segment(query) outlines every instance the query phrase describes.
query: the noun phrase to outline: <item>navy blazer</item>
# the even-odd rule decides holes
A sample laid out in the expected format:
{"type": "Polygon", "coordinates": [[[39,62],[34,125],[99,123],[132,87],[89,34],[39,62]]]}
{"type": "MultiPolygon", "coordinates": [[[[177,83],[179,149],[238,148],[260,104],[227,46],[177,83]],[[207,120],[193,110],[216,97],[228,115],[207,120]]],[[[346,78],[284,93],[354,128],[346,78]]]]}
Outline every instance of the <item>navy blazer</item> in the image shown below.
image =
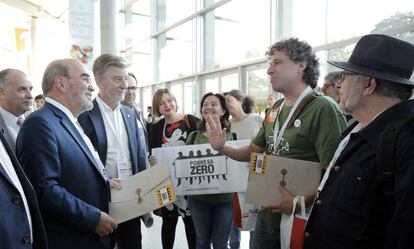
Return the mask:
{"type": "Polygon", "coordinates": [[[46,102],[44,106],[31,114],[24,123],[17,138],[17,155],[36,192],[45,226],[49,248],[64,249],[93,249],[109,248],[109,236],[99,237],[95,232],[100,216],[101,211],[108,212],[109,191],[106,177],[101,175],[99,168],[81,135],[66,114],[51,104],[46,102]]]}
{"type": "MultiPolygon", "coordinates": [[[[132,173],[135,174],[147,168],[147,154],[145,134],[142,128],[138,128],[136,114],[134,110],[123,105],[121,105],[121,112],[127,132],[130,156],[132,169],[132,173]]],[[[93,145],[97,151],[102,162],[105,166],[107,158],[107,150],[108,144],[104,122],[103,118],[96,99],[93,102],[93,109],[87,112],[83,113],[78,117],[78,121],[86,134],[90,139],[93,145]]]]}
{"type": "Polygon", "coordinates": [[[1,131],[0,134],[0,139],[3,144],[15,170],[24,191],[29,208],[32,222],[33,236],[33,243],[31,248],[30,245],[30,230],[24,205],[19,192],[12,182],[2,165],[0,165],[0,188],[1,192],[0,197],[0,244],[2,248],[13,249],[25,249],[29,248],[38,249],[46,249],[47,247],[46,236],[34,190],[32,186],[23,171],[12,149],[11,149],[1,131]]]}

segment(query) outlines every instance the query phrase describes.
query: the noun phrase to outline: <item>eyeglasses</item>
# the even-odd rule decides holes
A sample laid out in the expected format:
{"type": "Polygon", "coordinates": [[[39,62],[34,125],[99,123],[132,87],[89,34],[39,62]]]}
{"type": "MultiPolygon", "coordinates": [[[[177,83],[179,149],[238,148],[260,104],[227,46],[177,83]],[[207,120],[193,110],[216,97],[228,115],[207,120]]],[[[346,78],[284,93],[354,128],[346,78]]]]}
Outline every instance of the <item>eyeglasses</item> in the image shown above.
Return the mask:
{"type": "Polygon", "coordinates": [[[356,75],[356,73],[344,71],[343,73],[342,71],[341,77],[339,82],[341,83],[345,80],[347,76],[352,75],[356,75]]]}
{"type": "Polygon", "coordinates": [[[127,87],[127,91],[136,91],[138,88],[139,87],[133,86],[129,87],[127,87]]]}
{"type": "Polygon", "coordinates": [[[335,87],[335,84],[324,84],[322,88],[325,89],[331,87],[335,87]]]}

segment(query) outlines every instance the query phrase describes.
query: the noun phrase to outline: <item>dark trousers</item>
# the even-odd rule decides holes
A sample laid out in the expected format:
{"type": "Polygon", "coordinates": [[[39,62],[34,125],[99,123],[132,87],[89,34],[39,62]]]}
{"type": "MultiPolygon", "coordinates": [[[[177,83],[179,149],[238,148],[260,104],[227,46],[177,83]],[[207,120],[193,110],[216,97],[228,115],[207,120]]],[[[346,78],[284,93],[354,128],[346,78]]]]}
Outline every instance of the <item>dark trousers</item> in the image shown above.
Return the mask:
{"type": "MultiPolygon", "coordinates": [[[[174,244],[175,237],[176,227],[178,221],[178,217],[162,217],[163,221],[161,231],[162,239],[162,243],[163,249],[172,249],[174,244]]],[[[195,231],[192,220],[191,216],[184,216],[186,217],[182,217],[184,223],[186,235],[188,246],[189,249],[196,249],[196,238],[195,231]]]]}
{"type": "Polygon", "coordinates": [[[117,229],[115,230],[116,240],[118,247],[118,249],[142,249],[142,245],[141,242],[142,238],[141,231],[141,224],[140,217],[136,218],[119,224],[117,229]]]}

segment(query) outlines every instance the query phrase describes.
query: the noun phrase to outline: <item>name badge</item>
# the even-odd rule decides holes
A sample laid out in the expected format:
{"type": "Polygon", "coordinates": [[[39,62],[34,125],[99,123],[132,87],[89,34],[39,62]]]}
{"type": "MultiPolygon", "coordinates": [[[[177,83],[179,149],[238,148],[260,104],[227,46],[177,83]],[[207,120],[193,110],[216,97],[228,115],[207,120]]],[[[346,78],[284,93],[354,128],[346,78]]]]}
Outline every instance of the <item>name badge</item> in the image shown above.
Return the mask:
{"type": "Polygon", "coordinates": [[[267,116],[266,117],[266,123],[274,123],[278,113],[278,109],[271,109],[267,116]]]}

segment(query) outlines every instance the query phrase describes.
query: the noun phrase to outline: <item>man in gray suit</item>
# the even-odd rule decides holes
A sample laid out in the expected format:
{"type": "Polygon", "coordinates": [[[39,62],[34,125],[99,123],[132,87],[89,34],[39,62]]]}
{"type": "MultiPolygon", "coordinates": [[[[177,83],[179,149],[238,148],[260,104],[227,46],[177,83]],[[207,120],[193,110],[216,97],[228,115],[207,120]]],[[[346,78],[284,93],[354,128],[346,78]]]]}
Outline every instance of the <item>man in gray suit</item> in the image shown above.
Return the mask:
{"type": "Polygon", "coordinates": [[[14,151],[16,146],[15,144],[17,135],[24,120],[24,113],[31,110],[33,103],[33,98],[31,92],[33,87],[31,82],[25,73],[16,69],[5,69],[0,72],[0,128],[5,138],[14,151]]]}

